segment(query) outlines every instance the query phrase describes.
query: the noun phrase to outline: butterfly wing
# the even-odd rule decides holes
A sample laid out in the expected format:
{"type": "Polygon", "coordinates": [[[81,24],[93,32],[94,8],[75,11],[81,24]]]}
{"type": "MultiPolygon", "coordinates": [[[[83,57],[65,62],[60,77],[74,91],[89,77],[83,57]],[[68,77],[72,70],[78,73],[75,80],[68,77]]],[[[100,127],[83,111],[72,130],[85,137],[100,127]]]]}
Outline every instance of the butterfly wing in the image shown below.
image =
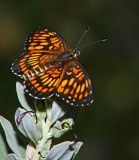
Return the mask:
{"type": "Polygon", "coordinates": [[[18,76],[23,77],[23,74],[26,78],[30,78],[36,75],[41,73],[41,72],[54,67],[58,64],[54,63],[58,56],[59,55],[65,51],[69,49],[69,47],[65,39],[53,30],[46,28],[38,28],[38,29],[29,34],[29,35],[25,43],[25,48],[24,46],[25,53],[20,56],[19,58],[14,61],[11,68],[12,72],[18,76]],[[52,66],[51,64],[52,62],[52,66]]]}
{"type": "Polygon", "coordinates": [[[71,60],[70,60],[65,64],[61,78],[58,84],[57,85],[56,95],[63,99],[64,100],[72,105],[77,106],[82,106],[90,104],[93,100],[93,89],[91,80],[87,71],[84,66],[80,63],[80,61],[75,58],[71,60]]]}
{"type": "Polygon", "coordinates": [[[37,51],[39,50],[47,52],[56,54],[56,53],[58,54],[64,52],[62,51],[68,50],[69,47],[65,39],[60,35],[54,31],[50,29],[44,27],[40,27],[42,28],[39,28],[30,33],[25,43],[25,51],[37,51]]]}
{"type": "Polygon", "coordinates": [[[24,85],[27,93],[31,96],[37,99],[44,99],[48,97],[53,95],[55,93],[55,89],[58,82],[62,73],[63,67],[63,65],[59,65],[61,66],[57,66],[57,67],[50,70],[48,70],[33,77],[24,81],[24,85]]]}

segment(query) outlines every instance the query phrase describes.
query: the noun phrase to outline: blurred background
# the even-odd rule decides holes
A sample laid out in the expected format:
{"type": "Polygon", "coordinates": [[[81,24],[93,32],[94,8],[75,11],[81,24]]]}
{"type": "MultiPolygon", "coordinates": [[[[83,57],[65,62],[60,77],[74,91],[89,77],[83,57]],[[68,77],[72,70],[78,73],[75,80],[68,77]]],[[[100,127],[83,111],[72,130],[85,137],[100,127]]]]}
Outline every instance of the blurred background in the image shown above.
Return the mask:
{"type": "Polygon", "coordinates": [[[74,130],[78,136],[79,140],[83,141],[84,144],[76,158],[78,160],[85,160],[83,159],[94,160],[139,160],[139,95],[139,51],[138,47],[139,43],[138,39],[139,33],[139,8],[138,10],[139,0],[119,0],[115,1],[104,0],[106,1],[98,0],[72,0],[68,1],[62,0],[57,1],[39,0],[26,0],[22,1],[14,0],[0,0],[0,70],[1,74],[0,76],[1,88],[0,114],[7,118],[14,124],[14,114],[17,107],[20,107],[17,97],[15,87],[15,82],[21,78],[14,76],[10,69],[12,62],[23,53],[24,42],[30,32],[39,27],[45,26],[55,30],[63,36],[68,42],[71,48],[75,47],[81,36],[87,27],[90,26],[90,30],[83,39],[80,45],[82,45],[99,40],[105,37],[109,37],[108,41],[96,44],[82,49],[81,54],[79,58],[87,69],[93,82],[94,88],[94,100],[93,104],[81,108],[74,127],[74,130]]]}

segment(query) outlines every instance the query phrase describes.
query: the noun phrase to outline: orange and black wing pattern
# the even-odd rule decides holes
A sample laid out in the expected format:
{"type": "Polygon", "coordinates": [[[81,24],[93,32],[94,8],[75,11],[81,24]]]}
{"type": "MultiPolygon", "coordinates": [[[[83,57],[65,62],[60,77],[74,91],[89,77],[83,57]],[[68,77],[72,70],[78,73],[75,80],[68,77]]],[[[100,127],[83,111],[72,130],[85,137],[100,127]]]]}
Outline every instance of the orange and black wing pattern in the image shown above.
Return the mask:
{"type": "Polygon", "coordinates": [[[58,84],[57,83],[56,95],[72,105],[77,106],[82,106],[87,105],[91,103],[92,103],[93,99],[93,89],[91,80],[87,71],[84,66],[80,63],[80,61],[75,58],[74,59],[67,61],[63,69],[63,72],[60,78],[60,80],[58,84]]]}
{"type": "Polygon", "coordinates": [[[52,29],[44,28],[38,28],[38,29],[29,34],[29,35],[25,43],[25,48],[24,46],[25,53],[24,53],[17,59],[16,59],[12,65],[11,69],[14,74],[23,78],[24,75],[26,78],[30,78],[36,75],[36,74],[40,74],[40,73],[56,66],[58,64],[54,64],[54,62],[52,67],[50,64],[50,63],[55,61],[58,55],[59,55],[65,51],[70,49],[65,39],[57,33],[56,32],[51,30],[52,29]]]}
{"type": "Polygon", "coordinates": [[[24,85],[27,93],[31,96],[37,99],[46,99],[44,98],[52,96],[55,92],[55,89],[60,79],[63,69],[63,65],[59,65],[61,66],[57,66],[57,68],[54,68],[41,73],[31,78],[24,81],[24,85]]]}
{"type": "Polygon", "coordinates": [[[40,28],[30,33],[25,43],[25,49],[24,47],[25,52],[17,59],[13,62],[11,69],[13,73],[22,78],[24,78],[24,85],[27,93],[31,96],[37,99],[45,99],[54,94],[56,95],[68,103],[75,106],[82,106],[90,104],[93,100],[93,89],[91,80],[87,71],[81,63],[72,53],[65,39],[53,30],[46,28],[40,28]],[[66,60],[66,56],[68,57],[66,60]],[[61,55],[61,60],[60,58],[61,55]]]}
{"type": "Polygon", "coordinates": [[[58,54],[63,52],[69,48],[67,43],[65,39],[60,35],[54,31],[50,29],[42,27],[43,28],[38,28],[38,29],[29,34],[28,38],[26,40],[24,48],[25,51],[43,51],[56,54],[56,53],[58,54]]]}
{"type": "Polygon", "coordinates": [[[93,90],[92,83],[91,81],[88,73],[81,63],[76,59],[75,58],[72,60],[70,60],[65,63],[47,71],[39,74],[31,78],[24,81],[25,88],[27,93],[31,96],[37,99],[44,99],[49,97],[53,95],[54,94],[56,95],[68,103],[75,106],[82,106],[90,104],[93,100],[93,90]]]}

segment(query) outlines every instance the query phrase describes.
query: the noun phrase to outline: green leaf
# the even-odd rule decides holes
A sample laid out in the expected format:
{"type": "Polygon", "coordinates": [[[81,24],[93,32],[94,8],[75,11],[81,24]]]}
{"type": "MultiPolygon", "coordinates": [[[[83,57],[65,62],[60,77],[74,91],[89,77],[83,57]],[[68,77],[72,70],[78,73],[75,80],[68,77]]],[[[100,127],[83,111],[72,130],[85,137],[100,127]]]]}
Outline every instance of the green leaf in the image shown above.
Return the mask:
{"type": "Polygon", "coordinates": [[[25,95],[24,87],[20,82],[16,82],[16,88],[17,94],[19,101],[23,108],[24,108],[28,111],[32,111],[32,109],[28,103],[26,98],[25,95]]]}
{"type": "MultiPolygon", "coordinates": [[[[36,144],[38,143],[38,141],[36,131],[36,127],[34,122],[33,119],[29,113],[27,113],[25,114],[19,118],[19,126],[16,122],[16,124],[18,128],[21,132],[22,133],[36,144]]],[[[26,110],[19,108],[16,110],[15,117],[15,122],[19,116],[26,112],[26,110]]]]}
{"type": "Polygon", "coordinates": [[[6,160],[24,160],[22,158],[18,158],[15,154],[11,153],[13,154],[9,154],[6,156],[6,160]]]}
{"type": "Polygon", "coordinates": [[[46,111],[46,115],[48,120],[51,121],[52,108],[52,104],[51,97],[50,99],[46,99],[45,102],[46,111]]]}
{"type": "Polygon", "coordinates": [[[24,156],[25,158],[25,154],[26,150],[25,147],[24,147],[19,144],[18,144],[20,152],[23,158],[24,156]]]}
{"type": "Polygon", "coordinates": [[[43,138],[42,131],[42,121],[38,121],[38,123],[36,125],[37,134],[36,132],[38,140],[41,140],[43,138]]]}
{"type": "Polygon", "coordinates": [[[78,152],[80,148],[83,144],[83,142],[77,142],[74,148],[74,153],[72,159],[73,160],[74,160],[74,159],[78,152]]]}
{"type": "Polygon", "coordinates": [[[17,141],[13,128],[11,124],[8,120],[1,116],[0,117],[0,122],[4,130],[7,142],[12,151],[20,158],[22,158],[21,154],[19,150],[17,141]]]}
{"type": "Polygon", "coordinates": [[[69,119],[63,119],[65,120],[61,121],[61,124],[64,124],[63,128],[69,128],[69,127],[70,125],[71,127],[74,123],[72,118],[67,118],[69,119]],[[68,125],[66,124],[69,124],[69,126],[68,125]]]}
{"type": "Polygon", "coordinates": [[[35,100],[36,114],[38,118],[38,121],[40,121],[45,118],[46,118],[46,109],[45,108],[40,101],[35,99],[35,100]]]}
{"type": "Polygon", "coordinates": [[[76,142],[78,143],[67,141],[65,142],[64,142],[54,146],[50,151],[45,159],[46,160],[59,160],[57,159],[64,160],[71,160],[72,156],[73,158],[76,153],[77,155],[77,151],[78,151],[80,147],[82,142],[76,142]],[[70,147],[70,145],[73,145],[73,147],[70,147]]]}
{"type": "Polygon", "coordinates": [[[1,134],[0,135],[0,157],[1,159],[5,159],[6,155],[8,154],[5,142],[1,134]]]}
{"type": "Polygon", "coordinates": [[[60,105],[55,101],[54,100],[52,104],[52,108],[51,121],[52,125],[54,123],[64,115],[65,113],[60,105]]]}
{"type": "Polygon", "coordinates": [[[58,138],[59,138],[71,128],[68,127],[73,125],[73,119],[71,118],[67,119],[62,121],[63,122],[58,121],[56,122],[52,129],[52,133],[53,137],[58,138]],[[62,128],[62,124],[65,123],[64,126],[64,128],[62,128]],[[69,125],[69,126],[66,124],[67,122],[69,125]]]}

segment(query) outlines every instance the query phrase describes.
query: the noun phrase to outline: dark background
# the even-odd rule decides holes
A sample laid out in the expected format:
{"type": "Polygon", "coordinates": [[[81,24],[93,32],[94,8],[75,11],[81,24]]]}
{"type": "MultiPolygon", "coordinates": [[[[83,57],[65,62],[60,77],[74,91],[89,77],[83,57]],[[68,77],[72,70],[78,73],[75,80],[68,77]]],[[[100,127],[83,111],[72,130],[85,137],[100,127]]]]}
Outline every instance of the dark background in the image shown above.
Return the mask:
{"type": "Polygon", "coordinates": [[[74,48],[88,25],[90,26],[90,30],[81,42],[81,45],[101,39],[105,37],[109,37],[109,41],[96,44],[92,46],[82,49],[81,54],[79,58],[86,67],[90,75],[93,82],[95,95],[94,98],[94,103],[86,107],[82,107],[76,121],[74,129],[79,139],[84,142],[84,144],[79,153],[77,159],[82,160],[86,159],[91,160],[139,160],[139,104],[139,97],[138,93],[139,89],[139,54],[138,47],[139,43],[138,39],[139,33],[139,12],[138,8],[139,2],[138,0],[119,0],[115,1],[104,0],[88,0],[72,1],[61,0],[57,1],[51,0],[26,0],[22,1],[2,0],[0,2],[0,87],[1,91],[0,100],[0,114],[2,115],[14,123],[14,113],[17,107],[20,107],[16,94],[15,85],[16,81],[20,79],[11,73],[10,67],[15,58],[16,58],[23,53],[24,42],[28,34],[35,29],[42,26],[45,26],[53,29],[62,35],[68,42],[71,48],[74,48]]]}

